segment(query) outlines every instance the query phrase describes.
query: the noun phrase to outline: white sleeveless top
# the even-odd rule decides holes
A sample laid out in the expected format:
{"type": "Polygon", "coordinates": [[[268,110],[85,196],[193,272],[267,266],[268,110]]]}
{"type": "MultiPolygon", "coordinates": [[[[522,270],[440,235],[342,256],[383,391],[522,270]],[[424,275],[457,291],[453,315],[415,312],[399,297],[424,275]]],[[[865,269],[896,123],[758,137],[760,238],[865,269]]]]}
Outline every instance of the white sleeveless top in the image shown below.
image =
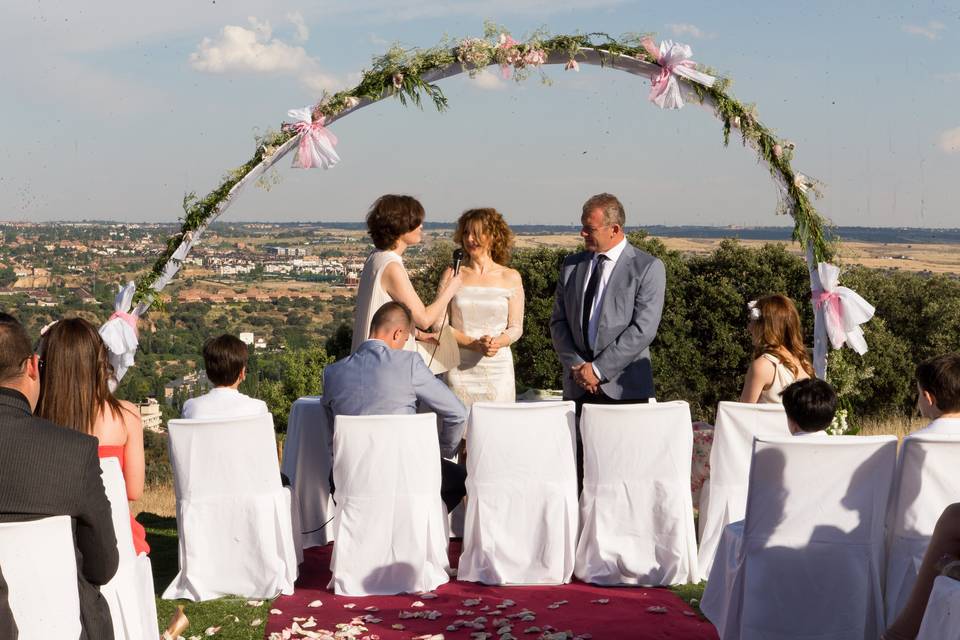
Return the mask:
{"type": "MultiPolygon", "coordinates": [[[[355,352],[361,343],[369,337],[370,324],[375,313],[384,304],[393,300],[381,285],[382,274],[387,265],[397,262],[403,269],[403,263],[401,257],[392,251],[375,250],[368,256],[360,278],[355,307],[351,354],[355,352]]],[[[416,343],[412,333],[403,350],[416,350],[416,343]]]]}
{"type": "Polygon", "coordinates": [[[781,392],[788,386],[797,380],[793,373],[785,366],[777,356],[767,353],[761,355],[775,366],[775,375],[770,387],[766,389],[762,390],[757,402],[760,403],[769,403],[782,404],[781,392]]]}

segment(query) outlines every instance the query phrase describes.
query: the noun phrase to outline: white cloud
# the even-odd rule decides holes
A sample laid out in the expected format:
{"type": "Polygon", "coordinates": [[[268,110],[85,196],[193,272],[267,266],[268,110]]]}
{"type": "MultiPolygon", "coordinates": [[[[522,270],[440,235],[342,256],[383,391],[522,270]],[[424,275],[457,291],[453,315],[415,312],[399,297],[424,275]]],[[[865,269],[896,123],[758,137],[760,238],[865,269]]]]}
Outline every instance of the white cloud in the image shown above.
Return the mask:
{"type": "Polygon", "coordinates": [[[692,38],[709,38],[713,36],[707,33],[695,25],[687,23],[671,23],[666,25],[674,36],[688,36],[692,38]]]}
{"type": "Polygon", "coordinates": [[[294,41],[298,43],[305,43],[309,38],[309,30],[302,15],[299,11],[287,13],[287,18],[294,26],[295,31],[294,36],[294,41]]]}
{"type": "Polygon", "coordinates": [[[908,24],[902,26],[903,31],[909,34],[923,37],[931,41],[939,39],[942,31],[947,28],[943,23],[935,21],[929,21],[925,26],[908,24]]]}
{"type": "MultiPolygon", "coordinates": [[[[196,49],[189,57],[190,63],[195,70],[208,73],[266,73],[292,75],[298,77],[302,84],[314,92],[333,89],[340,84],[336,76],[323,72],[317,59],[310,56],[303,47],[289,44],[278,38],[273,37],[272,28],[269,22],[248,17],[249,28],[236,25],[225,25],[216,39],[204,37],[196,49]]],[[[287,16],[295,26],[295,37],[298,41],[309,36],[309,32],[300,14],[291,14],[287,16]]]]}
{"type": "Polygon", "coordinates": [[[506,87],[506,82],[498,75],[487,69],[482,69],[471,79],[471,83],[478,88],[485,90],[500,90],[506,87]]]}
{"type": "Polygon", "coordinates": [[[960,153],[960,127],[947,130],[941,133],[938,140],[938,147],[947,154],[960,153]]]}

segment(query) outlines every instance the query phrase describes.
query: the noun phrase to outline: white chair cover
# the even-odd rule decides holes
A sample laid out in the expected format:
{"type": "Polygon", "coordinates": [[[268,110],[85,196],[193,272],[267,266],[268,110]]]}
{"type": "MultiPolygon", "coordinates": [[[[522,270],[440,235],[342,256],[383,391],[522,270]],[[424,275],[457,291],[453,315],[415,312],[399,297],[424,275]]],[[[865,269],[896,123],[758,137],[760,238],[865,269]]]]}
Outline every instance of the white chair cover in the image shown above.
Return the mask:
{"type": "Polygon", "coordinates": [[[57,516],[34,521],[0,524],[0,567],[8,588],[8,603],[22,640],[38,638],[79,638],[81,631],[77,570],[77,565],[71,519],[67,516],[57,516]]]}
{"type": "Polygon", "coordinates": [[[754,447],[745,520],[726,527],[700,606],[705,616],[715,624],[722,640],[745,639],[783,640],[801,638],[824,640],[875,640],[883,629],[882,581],[885,513],[891,487],[896,456],[896,437],[832,436],[757,439],[754,447]]]}
{"type": "Polygon", "coordinates": [[[467,499],[463,552],[460,559],[458,579],[489,584],[562,584],[570,581],[575,563],[578,511],[575,457],[574,404],[570,402],[548,402],[524,404],[476,402],[472,407],[467,435],[467,499]]]}
{"type": "Polygon", "coordinates": [[[584,405],[581,416],[581,431],[584,449],[584,484],[580,499],[581,529],[576,556],[575,575],[582,581],[605,585],[623,584],[652,586],[697,582],[697,553],[690,484],[692,449],[691,416],[687,402],[676,401],[647,405],[584,405]]]}
{"type": "Polygon", "coordinates": [[[336,487],[335,541],[331,563],[332,578],[330,584],[336,594],[353,596],[380,595],[428,591],[449,581],[447,548],[446,513],[440,494],[441,483],[440,454],[435,413],[410,415],[337,416],[334,433],[334,480],[336,487]]]}
{"type": "Polygon", "coordinates": [[[916,640],[960,640],[960,582],[946,576],[938,576],[935,580],[916,640]]]}
{"type": "Polygon", "coordinates": [[[130,513],[125,484],[118,458],[113,457],[100,459],[103,481],[111,509],[119,556],[118,570],[110,582],[101,587],[101,593],[108,603],[113,624],[115,640],[136,640],[147,639],[154,640],[159,637],[156,604],[153,589],[152,569],[148,556],[144,554],[138,557],[135,552],[130,523],[130,513]]]}
{"type": "Polygon", "coordinates": [[[943,435],[918,435],[905,438],[902,446],[889,514],[885,597],[887,625],[891,624],[905,605],[916,578],[923,557],[937,521],[944,509],[960,497],[960,475],[956,472],[960,457],[960,437],[943,435]]]}
{"type": "Polygon", "coordinates": [[[782,405],[776,404],[756,404],[723,401],[719,403],[710,458],[710,477],[702,488],[699,507],[699,543],[698,566],[701,577],[709,574],[721,535],[726,525],[744,519],[751,457],[754,437],[777,437],[790,435],[782,405]]]}
{"type": "Polygon", "coordinates": [[[329,447],[332,437],[332,425],[328,424],[326,413],[322,405],[322,396],[305,396],[294,402],[289,413],[287,435],[284,446],[281,470],[289,479],[300,508],[301,527],[299,533],[303,548],[322,546],[333,540],[333,528],[332,519],[334,508],[330,493],[329,479],[332,466],[332,454],[329,447]]]}
{"type": "Polygon", "coordinates": [[[225,420],[171,420],[168,424],[171,463],[173,468],[179,540],[179,572],[161,597],[168,599],[208,600],[226,595],[236,595],[251,598],[272,598],[279,593],[292,594],[297,572],[297,548],[294,542],[291,491],[281,486],[272,415],[263,415],[225,420]]]}

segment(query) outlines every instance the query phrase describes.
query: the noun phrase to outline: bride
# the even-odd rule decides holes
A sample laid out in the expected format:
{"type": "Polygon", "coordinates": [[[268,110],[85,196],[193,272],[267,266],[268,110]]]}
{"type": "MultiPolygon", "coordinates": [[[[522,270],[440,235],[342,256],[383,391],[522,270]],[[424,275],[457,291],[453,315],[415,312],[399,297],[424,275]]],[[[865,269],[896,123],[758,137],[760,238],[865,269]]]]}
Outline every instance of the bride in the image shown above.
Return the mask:
{"type": "MultiPolygon", "coordinates": [[[[466,255],[459,273],[462,279],[462,285],[450,302],[450,326],[460,349],[460,365],[446,373],[448,385],[468,408],[476,401],[514,402],[516,396],[512,353],[510,346],[522,336],[524,305],[524,290],[519,272],[506,266],[509,261],[513,234],[499,212],[492,208],[468,210],[459,217],[453,241],[462,247],[466,255]]],[[[444,290],[455,274],[451,267],[443,273],[440,290],[444,290]]]]}

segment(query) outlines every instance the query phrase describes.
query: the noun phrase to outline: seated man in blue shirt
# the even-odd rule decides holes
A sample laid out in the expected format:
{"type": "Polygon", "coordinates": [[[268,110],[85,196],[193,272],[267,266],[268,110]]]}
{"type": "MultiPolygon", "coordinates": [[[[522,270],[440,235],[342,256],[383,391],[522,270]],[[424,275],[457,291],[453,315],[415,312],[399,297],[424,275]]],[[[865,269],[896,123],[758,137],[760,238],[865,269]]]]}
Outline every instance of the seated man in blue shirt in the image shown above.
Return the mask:
{"type": "MultiPolygon", "coordinates": [[[[431,372],[417,352],[402,350],[413,327],[411,311],[400,302],[388,302],[377,310],[371,322],[370,338],[362,343],[354,354],[325,368],[323,378],[323,403],[327,413],[328,423],[332,426],[337,415],[372,415],[415,414],[420,403],[439,415],[442,422],[439,438],[441,456],[451,457],[456,453],[465,428],[466,410],[454,393],[431,372]]],[[[465,484],[466,472],[464,468],[447,460],[441,460],[441,497],[451,512],[466,494],[465,484]]]]}

